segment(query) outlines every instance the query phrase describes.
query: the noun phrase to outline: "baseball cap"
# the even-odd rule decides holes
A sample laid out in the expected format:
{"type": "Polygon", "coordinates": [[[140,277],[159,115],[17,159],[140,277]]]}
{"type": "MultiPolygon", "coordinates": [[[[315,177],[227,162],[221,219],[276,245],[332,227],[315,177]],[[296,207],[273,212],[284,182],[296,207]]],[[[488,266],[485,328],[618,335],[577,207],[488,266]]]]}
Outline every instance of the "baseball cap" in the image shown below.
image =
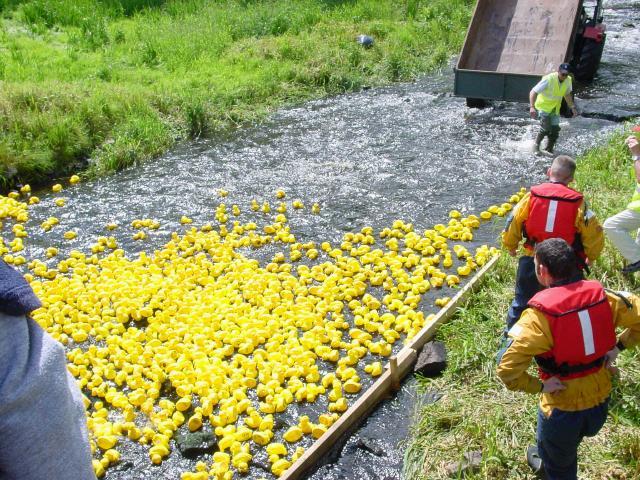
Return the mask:
{"type": "Polygon", "coordinates": [[[558,68],[558,72],[565,74],[566,74],[570,73],[571,69],[571,67],[569,63],[561,63],[558,68]]]}

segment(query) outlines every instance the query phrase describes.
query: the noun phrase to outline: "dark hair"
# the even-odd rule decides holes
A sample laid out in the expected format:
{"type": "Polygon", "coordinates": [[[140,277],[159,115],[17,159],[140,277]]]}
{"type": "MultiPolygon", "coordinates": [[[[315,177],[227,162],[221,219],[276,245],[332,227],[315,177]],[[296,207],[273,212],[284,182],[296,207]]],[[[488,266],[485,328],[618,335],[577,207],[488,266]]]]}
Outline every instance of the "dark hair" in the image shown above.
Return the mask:
{"type": "Polygon", "coordinates": [[[577,266],[577,258],[573,249],[564,239],[558,238],[551,238],[537,244],[535,248],[535,256],[540,264],[545,266],[555,281],[560,281],[569,279],[577,275],[578,271],[577,266]]]}

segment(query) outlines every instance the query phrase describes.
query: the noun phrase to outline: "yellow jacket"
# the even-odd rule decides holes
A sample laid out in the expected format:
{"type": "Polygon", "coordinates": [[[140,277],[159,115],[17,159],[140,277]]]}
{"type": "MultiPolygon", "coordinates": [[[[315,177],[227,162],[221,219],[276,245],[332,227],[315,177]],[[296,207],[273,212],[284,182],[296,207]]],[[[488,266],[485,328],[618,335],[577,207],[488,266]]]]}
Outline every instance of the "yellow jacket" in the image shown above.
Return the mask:
{"type": "MultiPolygon", "coordinates": [[[[590,261],[596,260],[604,248],[604,235],[602,227],[596,217],[594,212],[588,209],[585,201],[583,200],[576,217],[575,224],[576,230],[580,234],[585,253],[590,261]]],[[[516,250],[523,239],[523,224],[528,219],[529,213],[529,207],[530,193],[527,193],[513,209],[512,215],[506,228],[502,235],[502,245],[508,250],[516,250]]],[[[533,256],[533,251],[529,249],[524,249],[524,255],[533,256]]]]}
{"type": "MultiPolygon", "coordinates": [[[[540,393],[543,385],[539,379],[530,375],[527,371],[534,357],[550,350],[554,344],[548,321],[544,314],[533,308],[528,308],[523,313],[519,321],[509,332],[512,342],[503,355],[497,368],[497,373],[508,389],[533,393],[540,393]]],[[[604,367],[595,373],[582,377],[563,381],[567,389],[550,394],[546,393],[541,395],[540,406],[544,414],[548,417],[554,408],[566,411],[576,411],[591,408],[603,402],[611,392],[611,373],[604,367]]],[[[627,293],[614,294],[607,291],[607,297],[611,307],[616,328],[625,330],[617,337],[624,347],[632,347],[640,343],[640,297],[627,293]],[[623,295],[631,304],[630,308],[619,295],[623,295]]]]}

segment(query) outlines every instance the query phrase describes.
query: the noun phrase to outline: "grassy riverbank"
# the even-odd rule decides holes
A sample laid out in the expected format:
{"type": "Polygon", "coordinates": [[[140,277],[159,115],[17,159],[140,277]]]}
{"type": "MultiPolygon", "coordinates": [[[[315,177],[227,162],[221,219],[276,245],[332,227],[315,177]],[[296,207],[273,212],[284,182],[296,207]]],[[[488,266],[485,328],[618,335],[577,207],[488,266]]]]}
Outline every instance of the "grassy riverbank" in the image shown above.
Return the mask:
{"type": "MultiPolygon", "coordinates": [[[[449,352],[449,367],[441,378],[433,380],[424,379],[419,382],[425,391],[438,391],[445,395],[439,402],[422,407],[406,452],[406,478],[447,478],[445,471],[448,464],[462,460],[465,451],[482,450],[482,463],[479,470],[463,477],[477,479],[518,479],[533,478],[525,459],[526,446],[534,443],[537,396],[510,392],[505,389],[495,375],[495,354],[507,309],[512,297],[516,262],[505,254],[497,267],[484,281],[484,288],[470,299],[460,310],[453,321],[439,329],[437,339],[445,343],[449,352]]],[[[584,442],[579,454],[581,478],[593,480],[638,478],[640,474],[640,406],[637,395],[640,384],[640,353],[624,352],[620,358],[622,374],[613,392],[610,417],[601,434],[584,442]]],[[[615,134],[607,144],[592,150],[578,159],[577,188],[584,191],[601,220],[623,208],[634,187],[629,172],[631,162],[621,134],[615,134]]],[[[640,289],[638,276],[623,276],[618,272],[623,260],[609,242],[604,253],[594,267],[592,276],[604,282],[608,287],[636,292],[640,289]]]]}
{"type": "Polygon", "coordinates": [[[271,1],[225,0],[210,3],[204,0],[0,0],[0,187],[6,188],[21,182],[36,182],[89,167],[91,173],[114,171],[143,159],[157,156],[182,139],[213,133],[259,119],[274,108],[310,99],[392,82],[409,80],[444,63],[460,47],[470,16],[472,0],[393,0],[329,0],[271,1]],[[359,34],[370,34],[376,42],[367,50],[354,41],[359,34]]]}

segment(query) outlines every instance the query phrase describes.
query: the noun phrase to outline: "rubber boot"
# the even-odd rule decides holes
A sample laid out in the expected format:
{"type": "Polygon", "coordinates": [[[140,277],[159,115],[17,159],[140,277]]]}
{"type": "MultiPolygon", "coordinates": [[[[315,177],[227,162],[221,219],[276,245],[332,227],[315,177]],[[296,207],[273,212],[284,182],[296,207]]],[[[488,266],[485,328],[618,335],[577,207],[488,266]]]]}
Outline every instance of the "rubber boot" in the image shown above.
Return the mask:
{"type": "Polygon", "coordinates": [[[534,153],[539,154],[540,154],[540,146],[546,134],[544,131],[540,131],[537,135],[535,142],[534,153]]]}
{"type": "Polygon", "coordinates": [[[551,155],[553,154],[554,146],[555,148],[556,139],[554,138],[549,137],[546,147],[544,150],[549,154],[551,155]]]}
{"type": "Polygon", "coordinates": [[[548,142],[545,151],[547,154],[552,155],[553,153],[554,147],[557,140],[559,136],[560,131],[560,127],[558,126],[552,126],[548,136],[548,142]]]}

